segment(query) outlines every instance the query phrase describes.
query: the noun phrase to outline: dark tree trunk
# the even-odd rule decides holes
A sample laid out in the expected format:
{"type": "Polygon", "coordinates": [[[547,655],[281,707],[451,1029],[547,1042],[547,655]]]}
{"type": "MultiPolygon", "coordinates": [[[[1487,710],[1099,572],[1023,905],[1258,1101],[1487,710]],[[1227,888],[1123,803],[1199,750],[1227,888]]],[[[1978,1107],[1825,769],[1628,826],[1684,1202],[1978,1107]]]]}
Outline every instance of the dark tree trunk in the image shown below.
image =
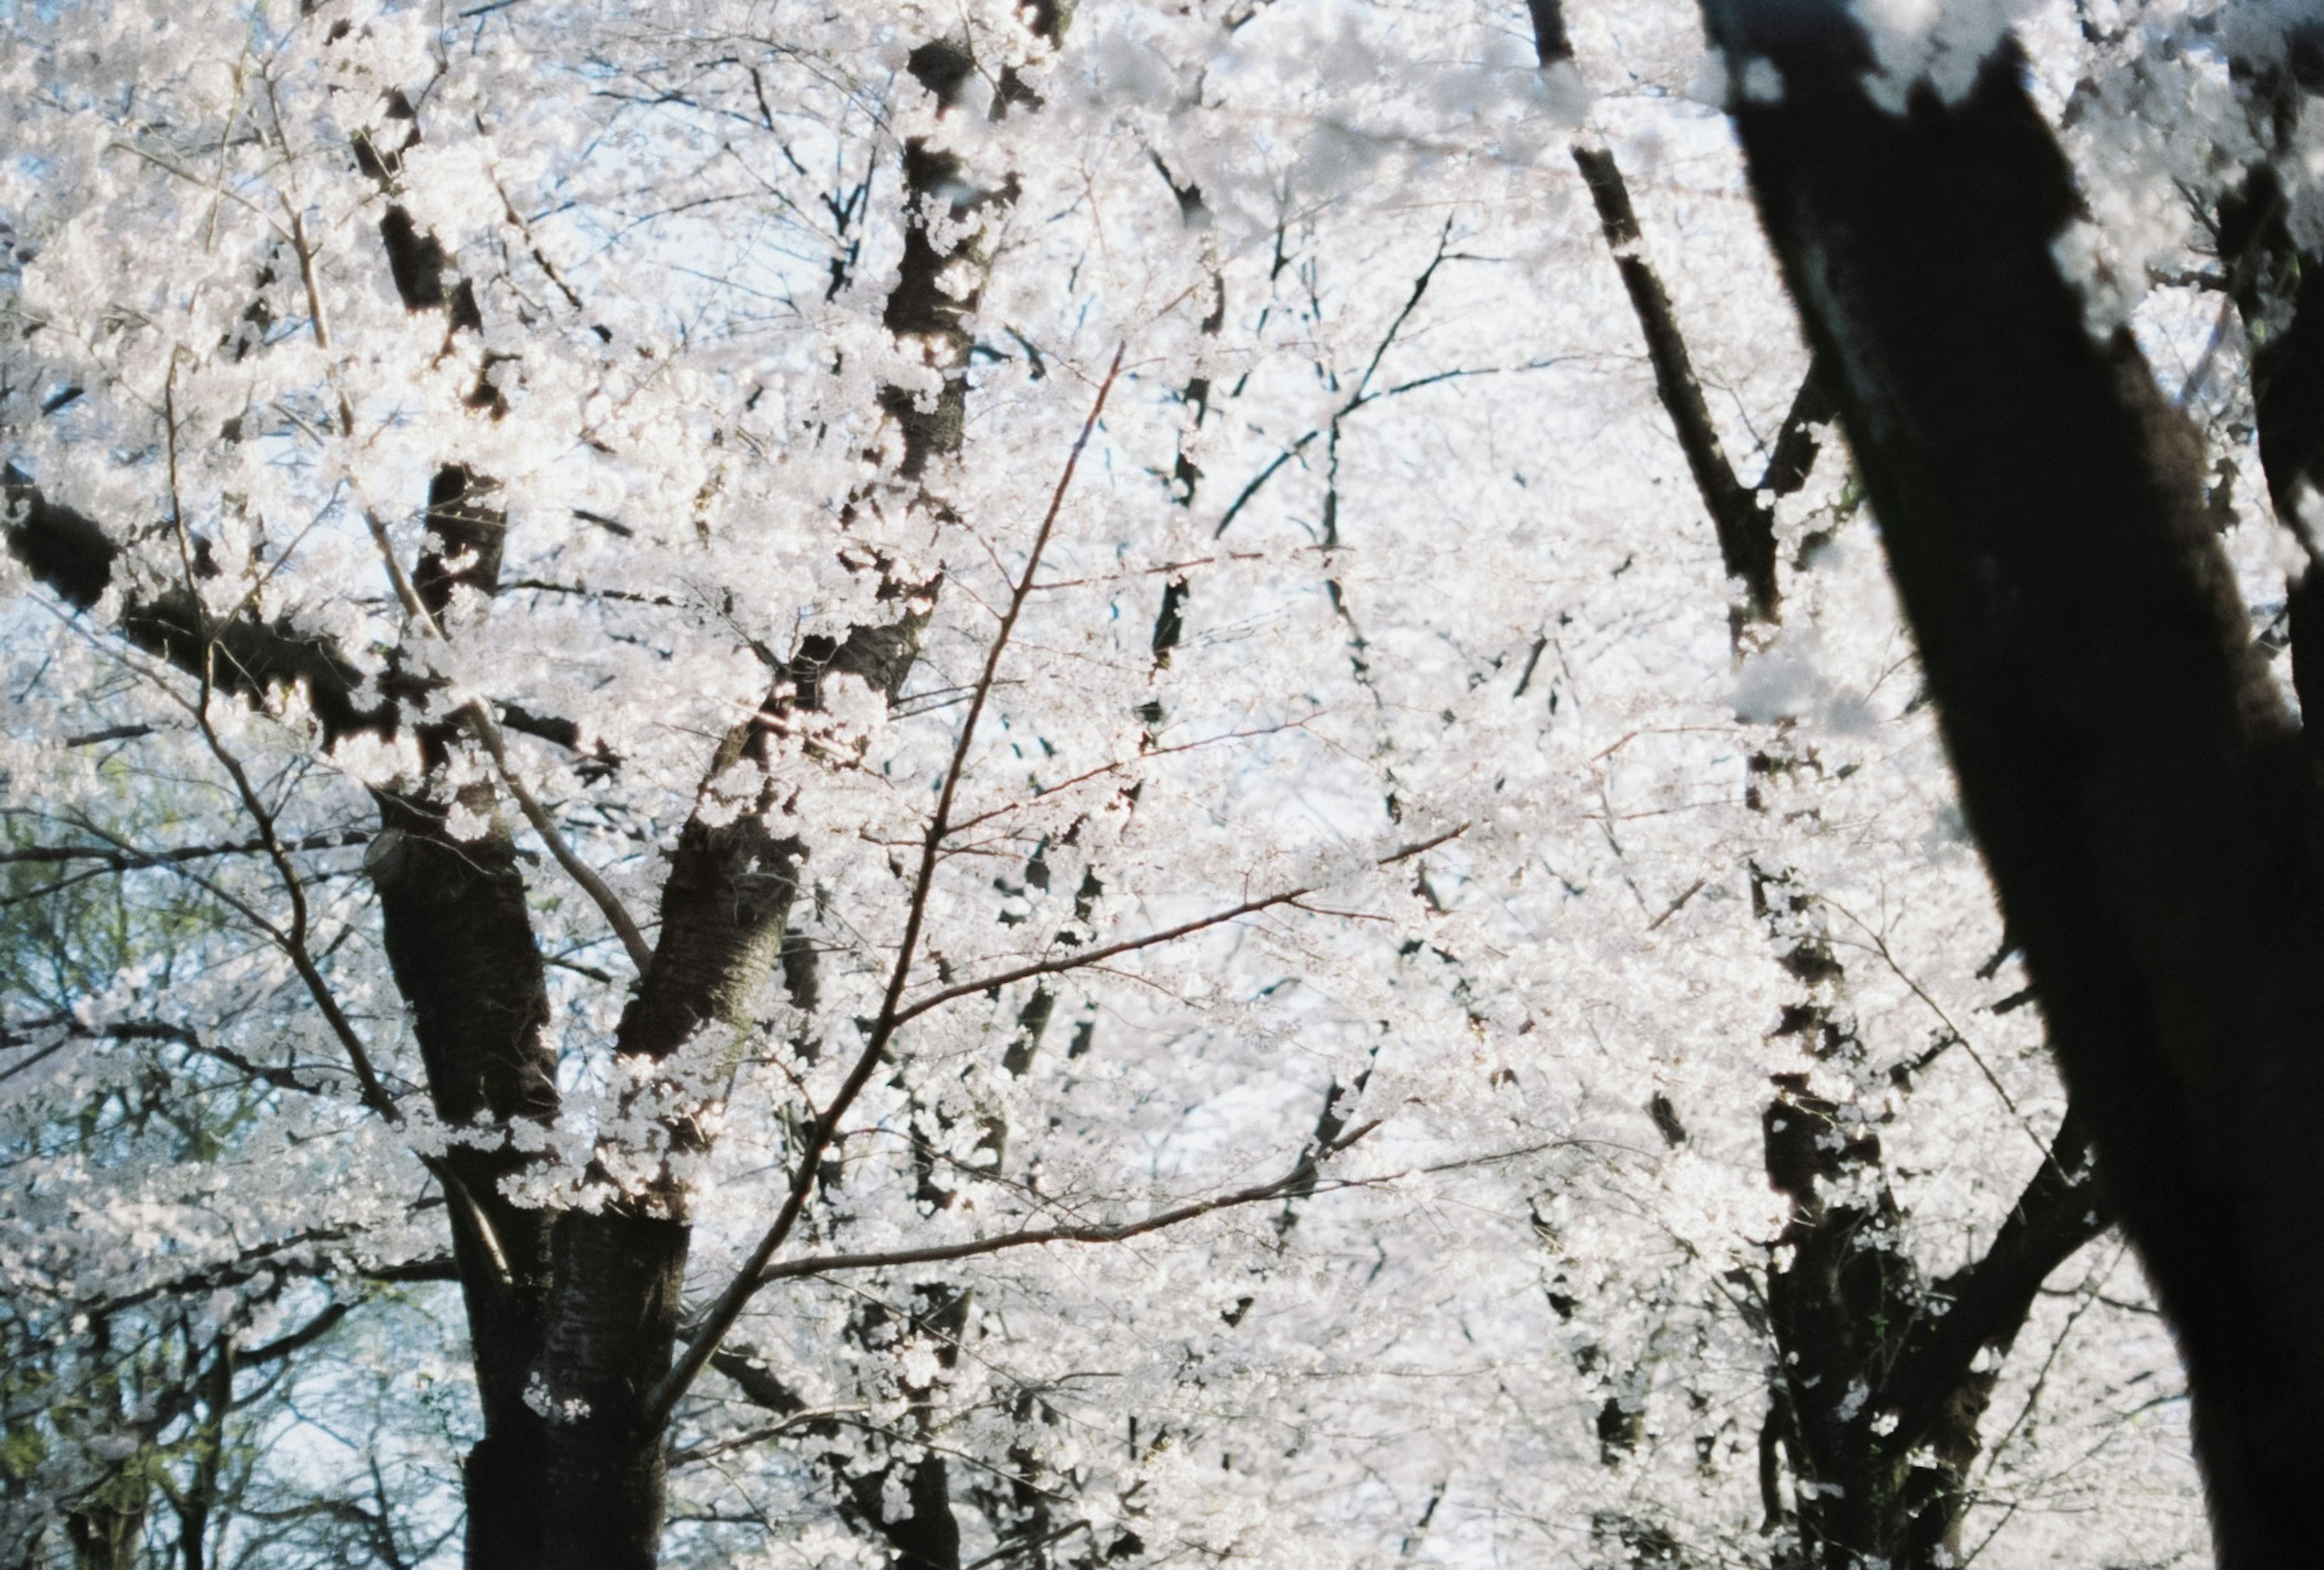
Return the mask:
{"type": "Polygon", "coordinates": [[[683,1220],[641,1214],[631,1205],[609,1205],[600,1214],[568,1213],[558,1229],[556,1293],[540,1360],[536,1397],[546,1408],[548,1464],[543,1493],[545,1563],[556,1570],[650,1570],[657,1561],[665,1506],[665,1454],[659,1427],[645,1418],[641,1399],[670,1365],[690,1230],[683,1220]]]}
{"type": "MultiPolygon", "coordinates": [[[[1787,1528],[1793,1542],[1782,1562],[1811,1570],[1844,1570],[1878,1560],[1901,1570],[1936,1570],[1960,1562],[1969,1469],[1981,1446],[1979,1429],[1999,1369],[2046,1277],[2107,1225],[2078,1121],[2070,1116],[1984,1255],[1934,1282],[1895,1242],[1902,1214],[1892,1194],[1880,1139],[1880,1110],[1814,1094],[1804,1074],[1775,1075],[1776,1096],[1763,1114],[1765,1163],[1770,1184],[1791,1201],[1791,1215],[1766,1275],[1764,1307],[1775,1361],[1762,1482],[1768,1528],[1787,1528]],[[1775,1461],[1779,1451],[1794,1480],[1791,1503],[1782,1501],[1775,1461]]],[[[1823,937],[1814,900],[1784,879],[1754,873],[1754,904],[1804,990],[1776,1031],[1833,1068],[1835,1084],[1875,1082],[1845,996],[1842,967],[1823,937]]]]}
{"type": "Polygon", "coordinates": [[[2068,168],[2022,85],[2016,48],[2004,45],[1953,105],[1921,86],[1901,116],[1873,105],[1858,84],[1870,53],[1841,0],[1710,0],[1705,9],[1737,82],[1735,115],[1762,215],[1819,355],[1829,365],[1975,830],[2032,977],[2109,1199],[2139,1251],[2185,1355],[2220,1562],[2232,1569],[2324,1561],[2324,1453],[2312,1420],[2324,1399],[2324,854],[2313,767],[2252,642],[2204,503],[2201,443],[2158,392],[2126,330],[2095,338],[2051,248],[2077,211],[2068,168]],[[1744,95],[1741,73],[1766,59],[1782,73],[1779,100],[1744,95]]]}
{"type": "MultiPolygon", "coordinates": [[[[448,1125],[553,1122],[558,1111],[554,1054],[543,1036],[549,1015],[543,965],[533,938],[513,842],[504,830],[461,842],[447,832],[443,810],[423,802],[382,796],[383,830],[365,858],[380,901],[384,945],[400,991],[410,1006],[435,1112],[448,1125]]],[[[553,1213],[514,1205],[499,1187],[528,1160],[513,1150],[456,1145],[440,1160],[452,1224],[454,1252],[467,1312],[484,1433],[466,1464],[468,1560],[473,1566],[530,1566],[540,1562],[542,1419],[524,1399],[552,1280],[553,1213]]]]}

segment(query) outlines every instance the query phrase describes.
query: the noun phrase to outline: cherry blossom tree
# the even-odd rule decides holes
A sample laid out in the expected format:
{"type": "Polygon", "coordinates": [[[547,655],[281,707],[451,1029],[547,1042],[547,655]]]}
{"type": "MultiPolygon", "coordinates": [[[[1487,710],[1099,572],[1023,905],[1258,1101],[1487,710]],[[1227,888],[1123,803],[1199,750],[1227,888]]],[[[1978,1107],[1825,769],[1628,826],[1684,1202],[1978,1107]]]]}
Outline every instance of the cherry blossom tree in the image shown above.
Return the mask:
{"type": "MultiPolygon", "coordinates": [[[[1844,99],[1862,168],[1946,116],[2014,115],[2009,169],[2045,171],[2049,341],[2153,364],[2218,617],[2259,713],[2291,697],[2305,603],[2283,588],[2304,473],[2302,33],[2187,4],[1943,8],[1912,26],[1879,9],[1835,99],[1794,90],[1791,51],[1859,25],[1753,33],[1760,8],[1650,4],[497,5],[284,4],[12,13],[0,392],[7,495],[5,1099],[8,1563],[1077,1565],[1257,1557],[1282,1565],[2181,1563],[2208,1552],[2181,1367],[2139,1262],[2189,1337],[2124,1132],[2021,901],[1902,540],[1911,526],[1864,375],[1801,259],[1848,210],[1784,216],[1767,139],[1844,99]]],[[[2069,446],[1959,364],[1921,366],[2027,452],[1993,487],[2069,446]]],[[[2223,1472],[2193,1335],[2198,1429],[2220,1521],[2223,1472]]]]}

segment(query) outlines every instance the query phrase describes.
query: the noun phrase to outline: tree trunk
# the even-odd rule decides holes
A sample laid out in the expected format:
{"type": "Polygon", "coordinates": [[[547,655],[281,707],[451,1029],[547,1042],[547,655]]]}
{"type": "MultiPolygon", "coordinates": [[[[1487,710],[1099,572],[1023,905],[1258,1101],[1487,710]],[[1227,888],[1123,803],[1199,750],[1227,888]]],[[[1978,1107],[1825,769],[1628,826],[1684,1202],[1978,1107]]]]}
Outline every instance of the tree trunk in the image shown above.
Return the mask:
{"type": "Polygon", "coordinates": [[[2014,42],[1997,50],[1958,103],[1920,85],[1902,115],[1875,106],[1860,86],[1870,50],[1840,0],[1708,0],[1711,32],[1733,72],[1735,115],[1761,212],[1817,351],[1828,365],[1975,830],[2096,1151],[2101,1184],[2143,1259],[2188,1362],[2196,1435],[2223,1566],[2316,1563],[2324,1552],[2324,1451],[2311,1431],[2324,1396],[2324,882],[2314,767],[2256,652],[2204,503],[2202,444],[2158,392],[2126,329],[2095,338],[2051,248],[2077,212],[2069,169],[2024,88],[2014,42]],[[1767,60],[1781,73],[1780,97],[1742,90],[1767,60]]]}
{"type": "MultiPolygon", "coordinates": [[[[1805,1074],[1782,1073],[1763,1119],[1766,1172],[1793,1208],[1766,1274],[1764,1307],[1774,1359],[1762,1479],[1767,1528],[1785,1528],[1793,1540],[1777,1563],[1814,1570],[1848,1570],[1877,1560],[1902,1570],[1936,1570],[1960,1563],[1969,1469],[1981,1446],[1979,1429],[1999,1369],[2046,1277],[2107,1225],[2078,1120],[2070,1115],[1983,1256],[1935,1282],[1896,1242],[1903,1215],[1892,1194],[1879,1133],[1884,1110],[1814,1094],[1805,1074]],[[1775,1458],[1780,1451],[1794,1482],[1790,1505],[1781,1500],[1775,1458]]],[[[1832,1067],[1835,1085],[1876,1083],[1846,997],[1843,969],[1826,939],[1816,901],[1788,881],[1754,871],[1753,904],[1804,991],[1775,1031],[1832,1067]]]]}
{"type": "MultiPolygon", "coordinates": [[[[423,802],[382,796],[383,830],[364,859],[380,900],[383,943],[399,990],[410,1008],[435,1112],[450,1127],[470,1126],[480,1117],[504,1127],[521,1118],[547,1126],[558,1113],[554,1054],[544,1035],[549,1015],[543,965],[533,938],[513,841],[504,830],[464,843],[448,834],[443,810],[423,802]]],[[[466,1463],[468,1562],[477,1567],[529,1566],[539,1564],[543,1440],[541,1418],[524,1399],[552,1279],[553,1213],[516,1205],[499,1187],[530,1159],[514,1151],[454,1145],[441,1158],[439,1177],[446,1178],[454,1251],[466,1308],[484,1433],[466,1463]]]]}

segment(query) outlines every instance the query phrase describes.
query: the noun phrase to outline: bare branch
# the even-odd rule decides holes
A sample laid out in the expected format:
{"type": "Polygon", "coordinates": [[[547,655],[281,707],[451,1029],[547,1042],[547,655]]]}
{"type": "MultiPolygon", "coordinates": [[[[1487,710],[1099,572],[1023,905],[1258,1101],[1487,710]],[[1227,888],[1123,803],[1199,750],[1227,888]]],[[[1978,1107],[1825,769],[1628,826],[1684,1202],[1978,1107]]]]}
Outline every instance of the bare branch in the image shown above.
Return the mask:
{"type": "Polygon", "coordinates": [[[1576,143],[1571,152],[1594,202],[1645,339],[1660,400],[1669,415],[1706,509],[1711,513],[1728,573],[1746,585],[1745,617],[1749,620],[1774,621],[1778,608],[1773,513],[1739,483],[1717,433],[1667,292],[1642,251],[1642,235],[1621,173],[1609,149],[1576,143]]]}
{"type": "Polygon", "coordinates": [[[331,1303],[305,1325],[258,1348],[236,1353],[236,1364],[246,1368],[283,1358],[319,1339],[337,1325],[351,1310],[352,1305],[342,1301],[331,1303]]]}
{"type": "MultiPolygon", "coordinates": [[[[1318,892],[1320,886],[1309,885],[1278,892],[1200,917],[1169,928],[1118,941],[1113,944],[1040,961],[1008,971],[945,987],[900,1010],[895,1020],[900,1025],[956,999],[986,993],[1023,980],[1084,968],[1128,953],[1157,947],[1248,915],[1290,904],[1318,892]]],[[[1465,833],[1469,825],[1464,824],[1421,842],[1403,847],[1377,862],[1381,866],[1392,865],[1440,845],[1465,833]]]]}
{"type": "MultiPolygon", "coordinates": [[[[486,701],[475,697],[462,706],[459,716],[491,757],[502,780],[555,860],[595,903],[617,935],[640,974],[650,969],[653,954],[635,922],[609,885],[573,851],[543,807],[521,781],[510,762],[501,727],[486,701]]],[[[443,641],[443,631],[397,558],[377,513],[366,510],[365,519],[402,605],[414,623],[434,640],[443,641]]]]}
{"type": "MultiPolygon", "coordinates": [[[[1336,1142],[1303,1155],[1288,1172],[1272,1181],[1157,1212],[1137,1222],[1111,1224],[1084,1224],[1030,1229],[954,1243],[877,1252],[804,1257],[767,1266],[755,1283],[761,1287],[779,1279],[825,1275],[838,1271],[944,1262],[1047,1243],[1115,1243],[1166,1229],[1221,1211],[1268,1201],[1293,1192],[1316,1192],[1316,1166],[1322,1159],[1346,1150],[1379,1125],[1373,1119],[1336,1142]]],[[[1327,1186],[1327,1189],[1374,1186],[1389,1178],[1348,1179],[1327,1186]]]]}
{"type": "MultiPolygon", "coordinates": [[[[263,853],[268,848],[263,839],[240,842],[140,852],[97,845],[34,845],[0,851],[0,864],[53,864],[84,861],[99,862],[117,871],[147,870],[169,864],[263,853]]],[[[369,836],[354,830],[337,834],[316,835],[282,842],[284,850],[297,852],[356,847],[368,843],[369,836]]]]}

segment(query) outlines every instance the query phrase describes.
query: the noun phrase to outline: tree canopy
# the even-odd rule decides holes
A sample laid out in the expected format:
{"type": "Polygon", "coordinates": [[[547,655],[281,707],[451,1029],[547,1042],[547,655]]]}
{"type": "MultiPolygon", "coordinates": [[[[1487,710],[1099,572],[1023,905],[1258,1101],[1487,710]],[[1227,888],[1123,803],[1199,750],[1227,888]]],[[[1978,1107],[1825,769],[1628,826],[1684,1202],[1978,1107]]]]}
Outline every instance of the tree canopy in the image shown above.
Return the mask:
{"type": "Polygon", "coordinates": [[[2305,108],[2319,35],[2299,5],[2203,0],[1083,0],[183,3],[9,8],[0,117],[0,674],[1,1567],[881,1565],[932,1570],[1163,1565],[2273,1565],[2313,1557],[2324,1219],[2316,753],[2300,699],[2324,688],[2312,494],[2324,478],[2324,219],[2305,108]]]}

